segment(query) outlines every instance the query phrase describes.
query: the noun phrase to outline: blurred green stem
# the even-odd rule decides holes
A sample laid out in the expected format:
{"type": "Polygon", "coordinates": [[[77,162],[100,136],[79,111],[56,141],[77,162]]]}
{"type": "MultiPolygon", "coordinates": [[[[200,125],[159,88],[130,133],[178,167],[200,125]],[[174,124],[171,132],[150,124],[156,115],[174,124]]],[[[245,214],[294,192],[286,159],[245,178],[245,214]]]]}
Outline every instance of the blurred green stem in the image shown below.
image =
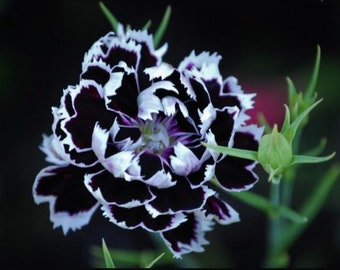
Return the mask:
{"type": "Polygon", "coordinates": [[[272,209],[271,213],[269,213],[268,226],[267,244],[266,265],[268,267],[274,267],[281,266],[279,261],[277,260],[278,256],[278,247],[280,246],[281,238],[281,222],[282,220],[279,214],[278,209],[280,205],[280,183],[275,183],[271,182],[270,189],[270,195],[269,195],[271,203],[272,209]]]}

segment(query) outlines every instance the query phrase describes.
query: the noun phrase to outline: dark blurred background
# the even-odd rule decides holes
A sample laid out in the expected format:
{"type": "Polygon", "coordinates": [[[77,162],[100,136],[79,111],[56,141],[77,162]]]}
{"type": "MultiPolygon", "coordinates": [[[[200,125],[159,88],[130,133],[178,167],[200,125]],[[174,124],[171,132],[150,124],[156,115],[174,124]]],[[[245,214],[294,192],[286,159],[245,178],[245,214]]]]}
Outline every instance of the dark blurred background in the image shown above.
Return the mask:
{"type": "MultiPolygon", "coordinates": [[[[47,204],[35,205],[31,193],[35,176],[46,164],[43,153],[38,148],[42,140],[42,133],[50,134],[52,122],[51,106],[58,106],[64,88],[78,83],[81,68],[82,58],[93,42],[112,29],[99,7],[99,1],[65,1],[32,1],[0,0],[0,113],[1,117],[0,204],[0,265],[8,267],[95,267],[90,249],[94,245],[100,245],[102,236],[109,247],[126,248],[137,250],[153,246],[152,240],[141,230],[127,231],[114,226],[97,211],[89,224],[82,229],[64,236],[60,228],[53,230],[47,204]]],[[[159,1],[103,0],[105,4],[123,24],[131,24],[133,28],[140,28],[151,18],[153,23],[149,31],[154,32],[168,4],[173,8],[170,23],[163,40],[170,45],[164,60],[175,66],[194,49],[198,53],[202,51],[218,52],[223,57],[220,66],[223,77],[233,75],[237,77],[245,92],[256,92],[254,118],[260,112],[264,112],[269,122],[281,124],[284,111],[283,103],[287,100],[286,76],[290,77],[301,92],[307,85],[314,63],[317,43],[322,48],[321,67],[317,91],[324,100],[311,114],[310,122],[305,131],[302,148],[314,147],[323,136],[328,138],[325,154],[340,150],[339,138],[340,64],[340,0],[228,1],[209,0],[159,1]]],[[[228,226],[216,225],[215,230],[206,235],[210,243],[204,253],[189,256],[200,266],[213,267],[225,267],[260,266],[264,255],[266,220],[263,213],[233,198],[228,198],[228,202],[240,213],[241,222],[228,226]]],[[[327,199],[324,207],[290,251],[291,267],[340,267],[340,207],[338,197],[340,186],[338,182],[327,199]]],[[[302,201],[321,178],[332,163],[339,160],[337,155],[333,160],[324,164],[303,166],[294,190],[293,207],[302,201]]],[[[269,186],[264,175],[252,191],[266,195],[269,186]]]]}

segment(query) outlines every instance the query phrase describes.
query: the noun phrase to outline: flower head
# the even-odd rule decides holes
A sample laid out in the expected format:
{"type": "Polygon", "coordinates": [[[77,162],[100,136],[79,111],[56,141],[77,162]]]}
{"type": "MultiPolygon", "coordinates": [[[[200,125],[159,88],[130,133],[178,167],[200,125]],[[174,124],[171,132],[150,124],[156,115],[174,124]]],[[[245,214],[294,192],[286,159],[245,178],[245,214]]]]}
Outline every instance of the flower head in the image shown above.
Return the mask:
{"type": "Polygon", "coordinates": [[[70,230],[76,230],[87,224],[96,209],[100,209],[110,222],[127,229],[142,228],[148,231],[159,233],[176,258],[193,251],[199,252],[207,242],[204,237],[215,223],[228,224],[239,221],[238,213],[220,197],[211,180],[216,179],[222,189],[229,191],[240,191],[249,189],[258,181],[257,175],[252,171],[257,162],[220,154],[203,146],[201,142],[218,145],[256,150],[264,129],[246,123],[246,111],[253,106],[253,94],[245,94],[234,77],[222,78],[218,66],[221,56],[204,52],[197,55],[194,51],[175,67],[161,60],[167,49],[167,44],[158,49],[154,48],[152,36],[147,31],[125,30],[120,24],[116,33],[111,32],[97,40],[85,55],[79,83],[64,90],[59,107],[52,107],[54,119],[51,136],[44,135],[41,147],[51,165],[41,170],[32,186],[35,203],[48,202],[50,206],[50,218],[56,228],[61,226],[65,234],[70,230]]]}

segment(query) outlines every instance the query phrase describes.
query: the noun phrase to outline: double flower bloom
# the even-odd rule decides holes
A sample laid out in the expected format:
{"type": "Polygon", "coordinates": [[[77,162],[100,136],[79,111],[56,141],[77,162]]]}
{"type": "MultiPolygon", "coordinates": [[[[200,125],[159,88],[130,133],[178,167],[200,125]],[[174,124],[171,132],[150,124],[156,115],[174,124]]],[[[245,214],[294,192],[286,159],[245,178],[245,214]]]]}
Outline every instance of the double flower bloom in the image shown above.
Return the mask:
{"type": "Polygon", "coordinates": [[[259,179],[253,171],[256,161],[222,155],[204,147],[201,142],[256,151],[264,128],[245,124],[249,117],[244,113],[253,107],[253,94],[245,94],[234,77],[222,78],[218,66],[221,56],[206,52],[196,55],[194,51],[175,68],[161,60],[167,49],[167,43],[158,49],[154,48],[152,36],[145,31],[126,30],[120,25],[116,33],[111,32],[98,40],[84,56],[79,84],[65,89],[59,107],[52,107],[54,119],[51,136],[44,135],[41,147],[50,165],[39,172],[33,186],[33,196],[36,203],[48,202],[50,206],[50,218],[56,228],[61,226],[65,234],[70,230],[76,230],[89,223],[94,211],[99,208],[111,222],[125,229],[143,228],[148,231],[159,233],[176,258],[193,251],[200,252],[208,242],[204,239],[205,232],[211,230],[215,223],[228,224],[239,221],[238,213],[219,196],[216,183],[224,191],[240,191],[250,189],[259,179]]]}

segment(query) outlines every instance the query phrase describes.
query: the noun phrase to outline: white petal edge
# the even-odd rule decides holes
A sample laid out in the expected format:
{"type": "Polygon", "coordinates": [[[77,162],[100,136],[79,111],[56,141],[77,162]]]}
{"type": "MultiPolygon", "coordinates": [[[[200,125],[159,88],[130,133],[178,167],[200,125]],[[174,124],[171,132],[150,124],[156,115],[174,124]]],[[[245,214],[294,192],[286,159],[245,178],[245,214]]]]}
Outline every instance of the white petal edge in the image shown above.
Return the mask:
{"type": "Polygon", "coordinates": [[[149,87],[145,89],[141,92],[137,98],[138,110],[138,117],[144,120],[152,120],[152,113],[157,113],[160,111],[164,111],[163,106],[160,99],[155,95],[154,94],[155,91],[159,89],[164,89],[178,93],[177,89],[174,86],[172,82],[168,81],[160,81],[154,83],[149,87]]]}
{"type": "Polygon", "coordinates": [[[107,158],[105,158],[105,153],[109,136],[109,132],[101,128],[97,122],[93,130],[92,140],[92,148],[94,152],[98,158],[99,162],[110,172],[117,178],[124,178],[125,172],[130,165],[134,155],[132,151],[122,151],[107,158]]]}
{"type": "MultiPolygon", "coordinates": [[[[124,229],[129,229],[131,230],[136,228],[141,227],[146,230],[152,232],[156,232],[149,228],[142,222],[136,225],[131,227],[127,226],[125,221],[120,221],[119,223],[111,213],[109,206],[110,205],[104,204],[100,207],[103,212],[103,216],[109,219],[109,221],[120,227],[124,229]]],[[[165,231],[170,230],[177,227],[180,224],[186,221],[187,219],[183,213],[175,213],[173,217],[169,226],[161,231],[165,231]]]]}
{"type": "Polygon", "coordinates": [[[174,171],[174,173],[178,175],[185,176],[189,175],[191,172],[195,171],[201,166],[201,162],[191,150],[182,144],[182,143],[178,142],[174,147],[174,154],[176,155],[170,155],[170,160],[171,166],[174,171]]]}
{"type": "MultiPolygon", "coordinates": [[[[91,194],[99,201],[103,204],[110,204],[119,205],[113,202],[107,202],[104,198],[101,192],[100,188],[96,188],[98,189],[94,191],[91,186],[90,184],[91,180],[92,177],[99,174],[103,172],[104,171],[101,171],[96,173],[90,174],[86,174],[84,178],[85,179],[84,182],[86,187],[91,194]]],[[[120,207],[124,207],[129,208],[138,206],[142,205],[146,203],[146,201],[142,202],[138,200],[132,200],[124,204],[119,204],[120,207]]],[[[154,194],[153,197],[147,201],[154,199],[154,194]]]]}
{"type": "Polygon", "coordinates": [[[190,244],[182,243],[181,242],[177,243],[179,247],[182,250],[179,252],[175,252],[175,251],[171,249],[171,243],[164,237],[162,233],[160,234],[163,239],[163,240],[169,248],[170,250],[173,254],[174,258],[179,259],[181,259],[183,254],[185,254],[193,252],[203,252],[204,250],[203,245],[206,245],[210,243],[204,238],[205,234],[205,232],[210,231],[211,231],[214,225],[214,222],[204,217],[204,216],[200,211],[196,211],[198,212],[195,212],[195,218],[197,222],[197,225],[195,229],[195,235],[197,239],[197,241],[193,239],[191,240],[190,244]]]}

